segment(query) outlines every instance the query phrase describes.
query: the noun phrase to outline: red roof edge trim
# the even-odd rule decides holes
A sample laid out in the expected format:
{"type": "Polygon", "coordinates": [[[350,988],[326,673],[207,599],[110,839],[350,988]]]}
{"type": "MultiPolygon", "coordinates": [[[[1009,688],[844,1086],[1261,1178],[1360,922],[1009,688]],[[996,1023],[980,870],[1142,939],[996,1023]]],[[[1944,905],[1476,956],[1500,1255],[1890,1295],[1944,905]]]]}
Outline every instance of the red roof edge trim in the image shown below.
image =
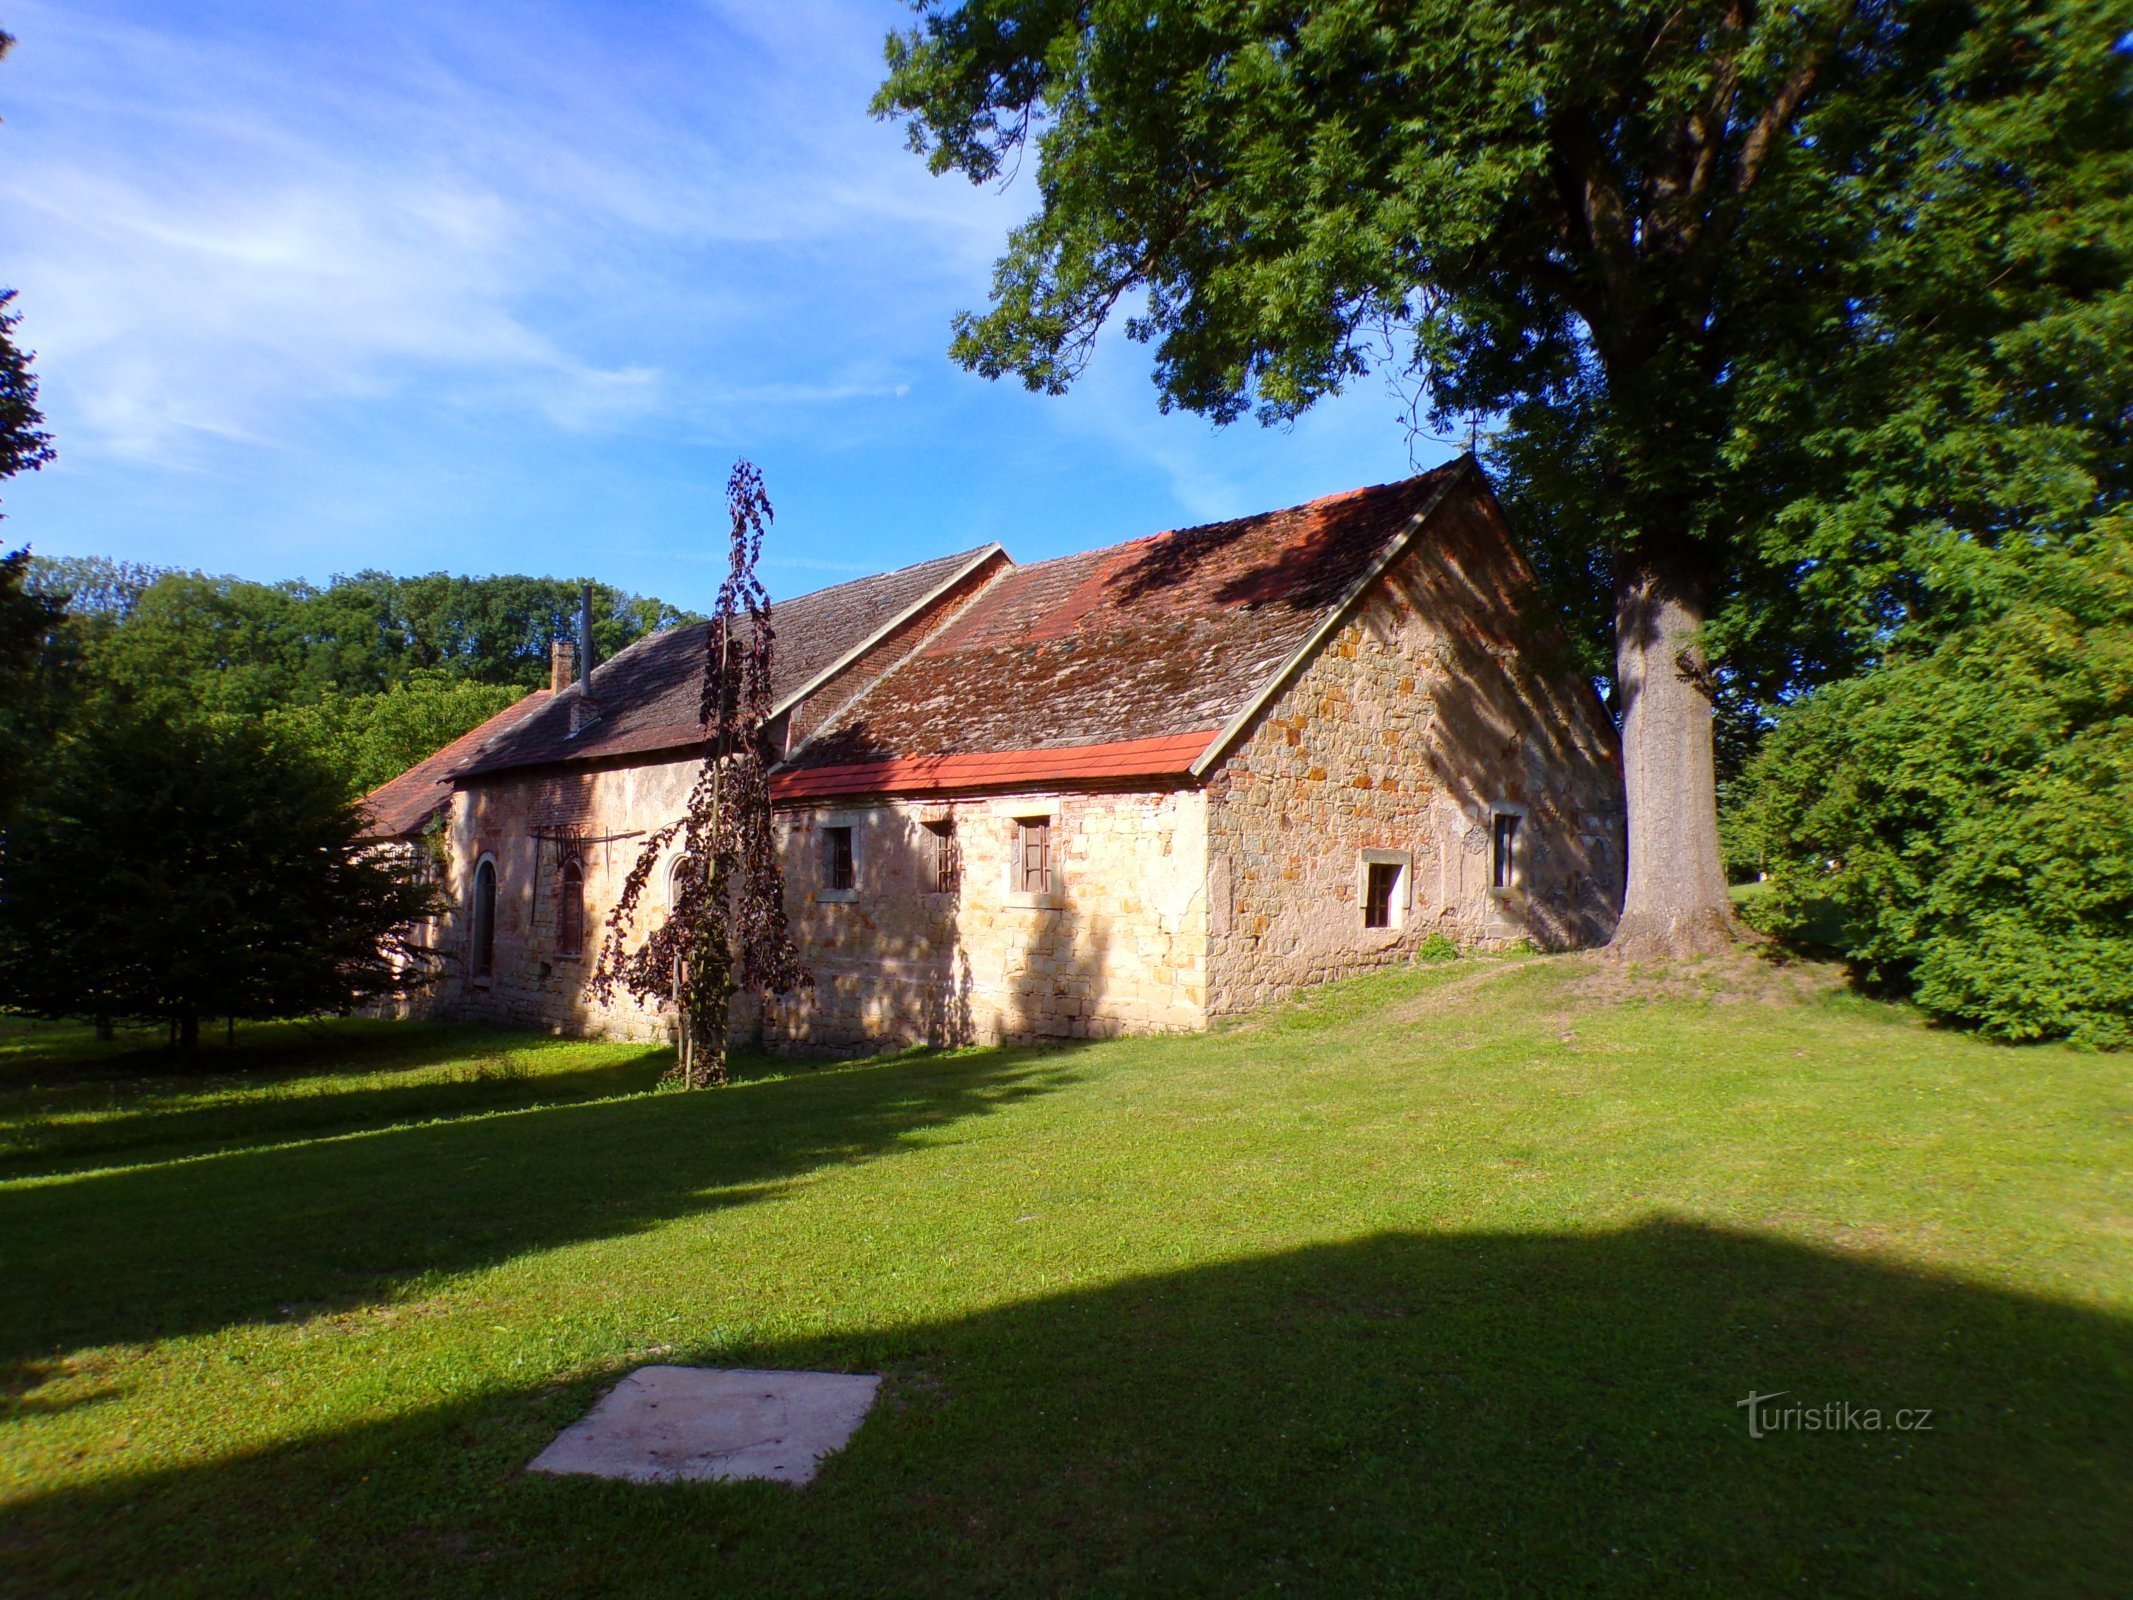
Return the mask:
{"type": "Polygon", "coordinates": [[[1211,730],[1090,746],[905,758],[773,773],[771,787],[774,801],[853,794],[911,794],[1044,783],[1185,775],[1220,730],[1211,730]]]}

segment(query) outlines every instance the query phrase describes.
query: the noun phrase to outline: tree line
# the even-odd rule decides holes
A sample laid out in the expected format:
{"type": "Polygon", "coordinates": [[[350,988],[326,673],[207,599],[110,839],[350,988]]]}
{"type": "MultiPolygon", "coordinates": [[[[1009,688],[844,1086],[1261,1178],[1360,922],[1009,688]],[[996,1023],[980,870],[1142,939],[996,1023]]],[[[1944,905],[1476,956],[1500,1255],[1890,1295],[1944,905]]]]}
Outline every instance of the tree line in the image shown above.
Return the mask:
{"type": "MultiPolygon", "coordinates": [[[[575,636],[580,581],[518,575],[474,577],[437,573],[408,577],[368,570],[317,585],[298,581],[266,583],[94,558],[32,558],[26,577],[28,590],[63,609],[66,621],[53,643],[61,679],[142,702],[172,699],[210,715],[263,721],[282,736],[312,747],[357,794],[381,783],[548,679],[551,642],[575,636]]],[[[594,583],[594,650],[603,660],[646,633],[697,619],[667,602],[594,583]]]]}

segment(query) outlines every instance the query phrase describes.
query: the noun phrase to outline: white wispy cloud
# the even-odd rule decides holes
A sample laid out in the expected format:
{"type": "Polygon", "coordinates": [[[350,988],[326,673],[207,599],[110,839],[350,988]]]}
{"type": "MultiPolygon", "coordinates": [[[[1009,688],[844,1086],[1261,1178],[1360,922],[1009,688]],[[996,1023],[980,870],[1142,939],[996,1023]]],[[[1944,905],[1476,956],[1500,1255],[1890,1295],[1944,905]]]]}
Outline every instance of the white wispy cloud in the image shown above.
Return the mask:
{"type": "Polygon", "coordinates": [[[766,322],[791,314],[779,262],[811,247],[925,226],[926,253],[990,248],[969,199],[926,178],[848,106],[839,117],[802,103],[821,76],[793,59],[830,38],[856,43],[874,34],[832,7],[731,8],[681,31],[672,54],[619,53],[583,26],[485,27],[450,16],[368,35],[366,72],[354,80],[329,74],[333,38],[193,39],[175,16],[168,29],[32,4],[10,20],[23,41],[6,70],[9,154],[0,167],[0,214],[17,245],[3,263],[33,309],[50,410],[73,447],[179,467],[200,459],[203,441],[273,446],[321,402],[421,390],[428,399],[530,412],[557,429],[597,431],[663,413],[699,426],[768,408],[895,393],[898,376],[811,358],[805,378],[737,384],[670,372],[664,351],[754,338],[766,322]]]}

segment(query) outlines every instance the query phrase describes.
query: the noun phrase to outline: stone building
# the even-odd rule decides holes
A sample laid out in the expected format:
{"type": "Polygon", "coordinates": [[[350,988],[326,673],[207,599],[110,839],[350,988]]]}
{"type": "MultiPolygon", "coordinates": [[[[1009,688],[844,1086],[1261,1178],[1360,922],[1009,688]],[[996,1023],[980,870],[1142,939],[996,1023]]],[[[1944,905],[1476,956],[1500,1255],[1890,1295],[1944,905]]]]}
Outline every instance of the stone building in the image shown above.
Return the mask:
{"type": "MultiPolygon", "coordinates": [[[[1590,683],[1551,665],[1552,629],[1529,604],[1535,583],[1479,470],[1465,460],[1403,482],[1026,566],[995,544],[778,605],[774,793],[783,843],[788,913],[815,986],[748,1014],[743,1026],[774,1046],[835,1049],[1189,1029],[1324,979],[1409,961],[1425,940],[1566,947],[1605,939],[1618,907],[1623,864],[1621,783],[1613,728],[1590,683]]],[[[680,815],[695,771],[701,627],[648,637],[575,681],[561,664],[554,683],[372,797],[383,835],[428,826],[442,843],[452,912],[434,932],[449,973],[426,1004],[436,1013],[627,1037],[667,1037],[662,1009],[598,1004],[584,991],[606,917],[647,833],[680,815]]],[[[660,862],[644,915],[659,916],[672,862],[660,862]]]]}

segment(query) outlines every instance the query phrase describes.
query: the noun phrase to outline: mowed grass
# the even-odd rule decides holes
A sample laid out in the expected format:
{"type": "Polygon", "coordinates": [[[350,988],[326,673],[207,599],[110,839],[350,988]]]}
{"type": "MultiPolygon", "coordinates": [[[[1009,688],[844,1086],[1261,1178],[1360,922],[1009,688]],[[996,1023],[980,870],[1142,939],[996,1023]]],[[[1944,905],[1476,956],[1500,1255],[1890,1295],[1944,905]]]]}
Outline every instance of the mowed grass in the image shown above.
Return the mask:
{"type": "Polygon", "coordinates": [[[1453,963],[1346,985],[1205,1037],[893,1058],[816,1068],[752,1061],[724,1092],[656,1091],[656,1052],[404,1025],[240,1031],[248,1078],[208,1051],[197,1075],[45,1030],[0,1036],[0,1337],[10,1399],[0,1430],[0,1589],[21,1594],[1764,1594],[2122,1595],[2133,1591],[2133,1089],[2124,1057],[1980,1045],[1888,1008],[1718,970],[1628,982],[1573,959],[1453,963]],[[623,1373],[649,1361],[883,1372],[878,1410],[813,1485],[631,1485],[527,1476],[525,1462],[623,1373]],[[1739,1402],[1753,1391],[1860,1425],[1751,1438],[1739,1402]]]}

